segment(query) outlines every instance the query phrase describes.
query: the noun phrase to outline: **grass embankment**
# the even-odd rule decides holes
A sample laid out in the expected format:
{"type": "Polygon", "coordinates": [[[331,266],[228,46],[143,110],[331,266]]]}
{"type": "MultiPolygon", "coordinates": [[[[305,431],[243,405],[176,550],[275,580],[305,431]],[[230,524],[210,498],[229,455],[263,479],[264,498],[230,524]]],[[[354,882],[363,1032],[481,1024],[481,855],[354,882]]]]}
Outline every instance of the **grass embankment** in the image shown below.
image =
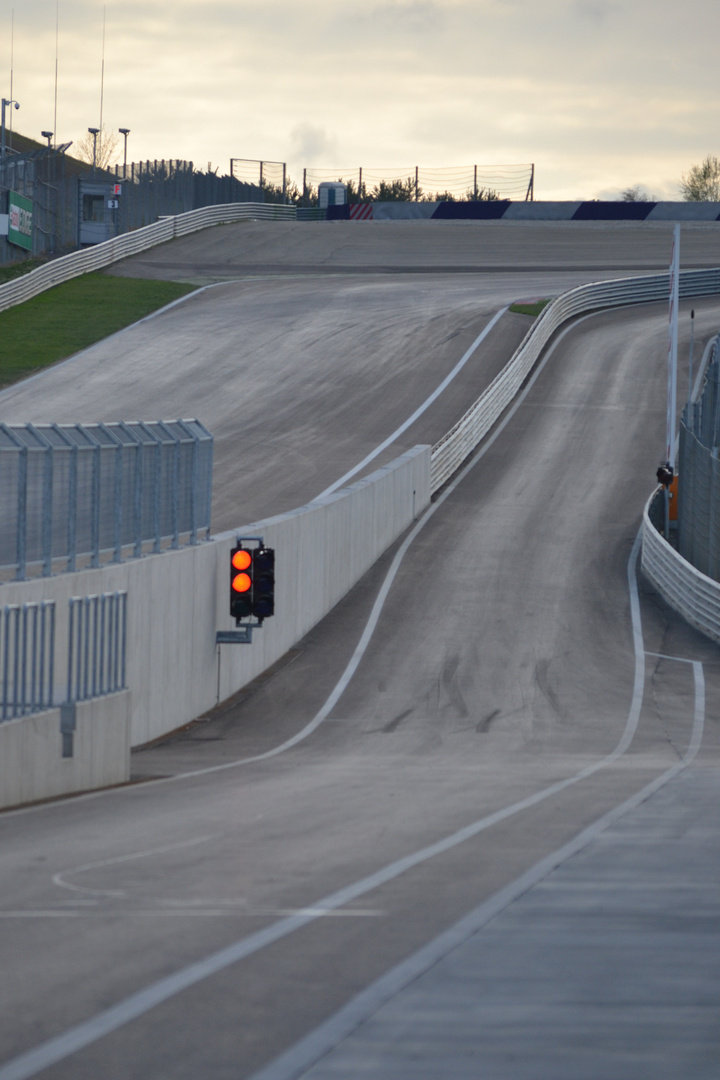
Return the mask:
{"type": "Polygon", "coordinates": [[[52,288],[32,299],[0,313],[0,385],[4,386],[21,379],[59,360],[66,358],[140,319],[176,299],[194,290],[194,286],[183,283],[106,276],[100,272],[87,274],[52,288]]]}
{"type": "Polygon", "coordinates": [[[0,266],[0,285],[13,280],[37,268],[45,263],[44,259],[35,258],[37,259],[26,259],[21,261],[0,266]]]}
{"type": "Polygon", "coordinates": [[[511,312],[523,314],[534,317],[537,317],[546,306],[551,302],[549,298],[525,303],[523,302],[512,304],[509,310],[511,312]]]}

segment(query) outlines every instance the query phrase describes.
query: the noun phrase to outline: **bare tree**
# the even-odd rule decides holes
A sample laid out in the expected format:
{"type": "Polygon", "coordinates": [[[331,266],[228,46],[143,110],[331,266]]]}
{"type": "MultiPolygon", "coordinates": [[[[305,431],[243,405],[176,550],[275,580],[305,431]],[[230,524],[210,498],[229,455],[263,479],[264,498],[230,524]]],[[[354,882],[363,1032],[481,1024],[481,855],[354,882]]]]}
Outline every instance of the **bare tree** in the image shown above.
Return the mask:
{"type": "Polygon", "coordinates": [[[637,184],[625,189],[621,192],[620,197],[621,201],[628,202],[640,202],[655,201],[653,196],[652,200],[641,186],[637,184]]]}
{"type": "Polygon", "coordinates": [[[89,132],[75,143],[75,156],[84,161],[95,164],[98,169],[106,169],[118,160],[118,148],[120,140],[118,135],[109,131],[103,126],[98,133],[96,148],[94,144],[94,136],[89,132]]]}
{"type": "Polygon", "coordinates": [[[683,174],[680,185],[684,201],[720,201],[720,161],[716,156],[708,155],[701,164],[692,166],[687,174],[683,174]]]}

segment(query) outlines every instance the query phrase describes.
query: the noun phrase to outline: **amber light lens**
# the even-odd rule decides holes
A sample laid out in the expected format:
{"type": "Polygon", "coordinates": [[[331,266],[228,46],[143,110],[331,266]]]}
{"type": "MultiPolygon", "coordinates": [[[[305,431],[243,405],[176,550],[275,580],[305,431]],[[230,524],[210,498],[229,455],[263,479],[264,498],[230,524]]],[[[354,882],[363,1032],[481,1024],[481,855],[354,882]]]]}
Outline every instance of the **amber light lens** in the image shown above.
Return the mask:
{"type": "MultiPolygon", "coordinates": [[[[252,561],[252,557],[249,551],[241,549],[241,550],[236,551],[232,558],[232,565],[236,570],[240,571],[248,569],[250,566],[252,561]]],[[[246,589],[239,589],[236,591],[246,591],[246,589]]]]}
{"type": "Polygon", "coordinates": [[[243,572],[238,574],[233,578],[232,585],[233,592],[244,593],[250,590],[252,583],[251,577],[246,573],[243,572]]]}

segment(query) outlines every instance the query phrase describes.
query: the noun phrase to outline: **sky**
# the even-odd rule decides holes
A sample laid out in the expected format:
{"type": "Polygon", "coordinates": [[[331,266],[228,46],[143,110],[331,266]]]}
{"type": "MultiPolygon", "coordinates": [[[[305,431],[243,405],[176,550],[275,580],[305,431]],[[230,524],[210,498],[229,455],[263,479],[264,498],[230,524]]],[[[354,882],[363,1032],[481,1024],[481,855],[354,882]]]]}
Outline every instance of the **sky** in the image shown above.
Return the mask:
{"type": "Polygon", "coordinates": [[[11,114],[14,129],[34,138],[56,127],[57,142],[79,141],[101,118],[107,129],[129,128],[128,161],[179,158],[226,173],[231,157],[283,161],[301,184],[303,168],[342,172],[362,167],[370,171],[534,163],[536,199],[614,198],[625,188],[640,184],[651,197],[678,199],[681,175],[709,154],[720,154],[719,36],[720,6],[716,0],[423,0],[358,0],[350,5],[328,0],[21,0],[0,0],[0,93],[21,103],[11,114]]]}

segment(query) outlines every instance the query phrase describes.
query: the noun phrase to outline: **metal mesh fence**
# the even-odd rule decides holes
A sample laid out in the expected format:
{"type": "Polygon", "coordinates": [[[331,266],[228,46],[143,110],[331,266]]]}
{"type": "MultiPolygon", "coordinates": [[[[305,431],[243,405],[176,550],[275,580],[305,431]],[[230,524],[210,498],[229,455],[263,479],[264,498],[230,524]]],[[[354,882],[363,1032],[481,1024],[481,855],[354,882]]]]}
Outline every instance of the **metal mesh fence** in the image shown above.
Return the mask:
{"type": "Polygon", "coordinates": [[[67,701],[81,701],[119,691],[126,687],[127,595],[126,591],[81,597],[72,597],[69,602],[67,674],[67,701]]]}
{"type": "Polygon", "coordinates": [[[44,710],[51,706],[53,697],[55,626],[55,601],[44,602],[5,606],[0,613],[0,720],[6,720],[44,710]]]}
{"type": "Polygon", "coordinates": [[[266,196],[272,199],[280,199],[285,202],[287,190],[287,168],[284,162],[269,161],[252,159],[230,158],[230,175],[232,179],[254,189],[260,193],[260,202],[266,196]]]}
{"type": "Polygon", "coordinates": [[[49,149],[24,155],[11,155],[0,162],[0,193],[2,200],[0,211],[5,212],[5,192],[12,191],[33,201],[33,226],[32,251],[21,252],[4,237],[0,237],[0,265],[14,261],[21,255],[38,257],[71,250],[77,245],[77,230],[78,198],[77,177],[68,175],[66,154],[49,149]]]}
{"type": "Polygon", "coordinates": [[[94,567],[104,558],[119,561],[126,557],[139,557],[145,550],[160,551],[164,546],[196,542],[201,531],[210,532],[213,438],[195,419],[160,422],[119,422],[89,425],[0,425],[0,568],[22,580],[30,573],[50,574],[60,569],[75,569],[79,558],[94,567]]]}
{"type": "Polygon", "coordinates": [[[686,406],[681,419],[679,446],[678,522],[678,552],[702,573],[716,580],[720,580],[720,462],[718,458],[720,439],[720,357],[716,343],[700,400],[686,406]]]}
{"type": "Polygon", "coordinates": [[[534,196],[534,164],[482,166],[475,165],[434,169],[417,166],[396,169],[360,168],[335,170],[305,169],[303,173],[303,204],[310,205],[317,200],[318,184],[325,181],[338,181],[347,185],[349,201],[452,201],[490,199],[532,200],[534,196]]]}

